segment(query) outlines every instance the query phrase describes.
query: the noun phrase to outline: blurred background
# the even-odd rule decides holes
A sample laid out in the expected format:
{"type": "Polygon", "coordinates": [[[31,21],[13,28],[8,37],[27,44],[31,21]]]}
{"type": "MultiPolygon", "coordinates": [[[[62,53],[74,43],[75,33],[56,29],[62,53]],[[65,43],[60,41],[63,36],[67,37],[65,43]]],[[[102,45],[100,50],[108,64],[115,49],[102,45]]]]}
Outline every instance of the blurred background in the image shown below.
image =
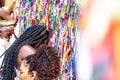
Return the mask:
{"type": "Polygon", "coordinates": [[[78,34],[77,35],[77,47],[75,61],[76,59],[76,66],[77,76],[77,80],[120,80],[120,5],[119,7],[120,0],[76,0],[76,3],[79,7],[78,14],[79,18],[78,23],[78,29],[77,33],[80,33],[78,34]]]}
{"type": "MultiPolygon", "coordinates": [[[[120,0],[33,0],[36,1],[41,1],[36,4],[39,8],[40,13],[41,11],[41,15],[33,15],[38,17],[35,18],[40,18],[40,23],[38,24],[44,23],[48,26],[47,28],[52,30],[53,32],[51,33],[52,35],[50,39],[51,43],[53,43],[53,46],[61,51],[61,71],[60,80],[120,80],[120,5],[120,0]]],[[[25,23],[24,18],[23,18],[17,23],[20,25],[16,26],[20,29],[15,32],[19,35],[32,25],[32,21],[35,21],[30,18],[30,22],[28,19],[27,25],[23,26],[25,23]]],[[[6,41],[0,38],[0,53],[2,54],[7,48],[6,46],[10,45],[6,39],[6,41]]],[[[11,4],[15,0],[6,0],[7,2],[5,5],[5,7],[11,4]]],[[[20,13],[24,7],[19,4],[20,8],[17,8],[18,11],[15,12],[20,13]]],[[[28,17],[27,14],[21,13],[17,15],[21,17],[28,17]]],[[[30,3],[28,3],[29,5],[32,0],[26,0],[30,3]]],[[[18,2],[20,3],[25,0],[22,0],[18,2]]],[[[33,6],[31,11],[34,10],[34,6],[33,6]]],[[[31,13],[34,14],[35,12],[31,13]]]]}

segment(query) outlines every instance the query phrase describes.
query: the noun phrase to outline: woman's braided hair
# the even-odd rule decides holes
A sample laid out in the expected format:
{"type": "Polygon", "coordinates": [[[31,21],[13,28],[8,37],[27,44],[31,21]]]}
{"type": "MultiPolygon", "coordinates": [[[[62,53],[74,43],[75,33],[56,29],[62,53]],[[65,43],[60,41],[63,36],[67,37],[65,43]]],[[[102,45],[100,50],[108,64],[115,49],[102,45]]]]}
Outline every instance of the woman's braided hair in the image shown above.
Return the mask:
{"type": "MultiPolygon", "coordinates": [[[[49,32],[47,31],[45,26],[37,25],[35,25],[29,28],[17,39],[16,40],[4,53],[5,53],[3,61],[1,67],[3,67],[3,71],[1,77],[2,80],[14,80],[15,75],[16,77],[15,71],[15,67],[17,67],[18,59],[17,61],[18,57],[18,53],[20,49],[23,45],[28,45],[26,44],[30,45],[35,48],[39,46],[41,44],[45,42],[43,41],[49,40],[49,32]]],[[[46,45],[48,43],[47,41],[46,45]]]]}

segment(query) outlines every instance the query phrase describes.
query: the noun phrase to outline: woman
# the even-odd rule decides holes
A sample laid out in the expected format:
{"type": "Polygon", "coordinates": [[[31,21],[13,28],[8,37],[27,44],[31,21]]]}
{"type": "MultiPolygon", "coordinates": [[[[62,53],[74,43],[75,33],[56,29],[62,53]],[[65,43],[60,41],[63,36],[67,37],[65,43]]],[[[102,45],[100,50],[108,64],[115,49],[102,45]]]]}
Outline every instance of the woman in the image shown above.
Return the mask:
{"type": "Polygon", "coordinates": [[[48,45],[43,45],[42,47],[38,48],[35,54],[34,55],[30,55],[28,56],[24,59],[23,60],[20,66],[20,68],[21,69],[17,70],[17,74],[18,74],[20,80],[58,80],[58,78],[60,71],[60,58],[58,56],[58,52],[55,48],[47,46],[48,45]]]}
{"type": "Polygon", "coordinates": [[[33,54],[36,51],[33,49],[38,49],[36,48],[40,47],[41,44],[48,44],[49,40],[49,32],[47,31],[45,26],[44,26],[37,25],[33,26],[29,28],[17,39],[16,40],[5,52],[4,55],[5,53],[4,57],[5,56],[2,63],[3,71],[1,76],[2,80],[14,80],[15,75],[16,77],[15,68],[19,68],[19,66],[21,63],[22,59],[29,55],[33,54]],[[26,48],[30,48],[28,47],[32,48],[32,51],[28,50],[30,49],[27,50],[26,48]],[[24,51],[25,50],[27,51],[24,51]]]}

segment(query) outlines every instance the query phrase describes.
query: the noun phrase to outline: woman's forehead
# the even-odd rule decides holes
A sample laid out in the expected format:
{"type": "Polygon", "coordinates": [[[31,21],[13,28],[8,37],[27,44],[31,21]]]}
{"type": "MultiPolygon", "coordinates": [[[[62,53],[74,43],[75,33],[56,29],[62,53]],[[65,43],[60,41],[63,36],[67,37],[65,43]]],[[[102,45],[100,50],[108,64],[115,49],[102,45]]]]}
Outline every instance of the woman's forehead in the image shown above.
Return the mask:
{"type": "Polygon", "coordinates": [[[27,56],[35,53],[35,50],[32,46],[28,45],[24,45],[24,46],[20,48],[19,52],[19,56],[22,56],[23,58],[27,57],[27,56]]]}
{"type": "Polygon", "coordinates": [[[35,50],[32,46],[28,45],[25,45],[21,47],[20,50],[21,51],[26,51],[29,52],[27,51],[31,52],[29,51],[35,52],[35,50]]]}
{"type": "Polygon", "coordinates": [[[25,45],[21,47],[18,54],[18,65],[19,67],[22,61],[22,59],[24,59],[26,57],[35,53],[35,49],[31,46],[29,45],[25,45]]]}

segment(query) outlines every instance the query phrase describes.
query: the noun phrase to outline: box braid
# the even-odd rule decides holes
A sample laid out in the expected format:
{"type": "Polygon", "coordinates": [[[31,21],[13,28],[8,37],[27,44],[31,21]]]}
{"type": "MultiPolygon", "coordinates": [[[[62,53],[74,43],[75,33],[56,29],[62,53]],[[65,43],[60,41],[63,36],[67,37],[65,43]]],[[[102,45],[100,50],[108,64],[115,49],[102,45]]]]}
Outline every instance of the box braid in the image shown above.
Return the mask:
{"type": "Polygon", "coordinates": [[[14,80],[15,75],[16,77],[15,70],[15,66],[17,69],[17,65],[18,59],[17,61],[18,57],[18,53],[20,49],[23,45],[30,45],[35,48],[39,46],[40,44],[45,43],[43,42],[47,40],[47,41],[46,45],[48,43],[49,37],[49,33],[46,29],[45,26],[37,25],[35,25],[31,27],[26,30],[20,37],[15,40],[15,42],[3,53],[5,54],[4,57],[1,67],[3,67],[3,71],[1,75],[1,79],[0,80],[2,79],[3,80],[14,80]]]}

